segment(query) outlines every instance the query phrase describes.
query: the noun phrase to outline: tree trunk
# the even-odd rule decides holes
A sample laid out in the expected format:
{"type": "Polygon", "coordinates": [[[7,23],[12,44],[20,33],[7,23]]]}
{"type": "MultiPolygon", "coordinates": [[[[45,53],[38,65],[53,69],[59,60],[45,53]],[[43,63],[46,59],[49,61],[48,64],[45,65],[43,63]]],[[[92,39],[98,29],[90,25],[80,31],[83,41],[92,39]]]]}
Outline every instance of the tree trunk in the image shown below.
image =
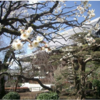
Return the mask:
{"type": "Polygon", "coordinates": [[[80,69],[80,88],[78,92],[78,99],[80,100],[85,99],[85,63],[84,63],[82,58],[79,58],[78,62],[80,69]]]}
{"type": "Polygon", "coordinates": [[[15,93],[17,91],[18,83],[19,82],[17,78],[15,85],[15,91],[14,89],[15,93]]]}
{"type": "MultiPolygon", "coordinates": [[[[10,48],[6,53],[4,59],[3,63],[1,60],[0,63],[0,71],[5,70],[9,69],[8,68],[8,64],[5,63],[8,61],[9,58],[11,62],[12,57],[11,56],[12,51],[11,50],[10,48]]],[[[1,75],[0,78],[0,100],[5,94],[5,82],[4,75],[1,75]]]]}
{"type": "Polygon", "coordinates": [[[2,99],[2,98],[5,94],[5,88],[4,84],[5,84],[4,76],[0,76],[0,99],[2,99]]]}
{"type": "Polygon", "coordinates": [[[79,69],[78,59],[76,58],[74,58],[72,64],[73,62],[73,68],[74,72],[73,70],[74,74],[74,83],[76,91],[75,90],[76,94],[79,90],[80,88],[80,80],[78,74],[77,76],[77,72],[79,69]]]}
{"type": "MultiPolygon", "coordinates": [[[[3,75],[1,76],[0,77],[0,99],[2,99],[2,98],[5,94],[5,80],[3,75]]],[[[0,63],[0,72],[3,68],[3,66],[1,60],[0,63]]]]}

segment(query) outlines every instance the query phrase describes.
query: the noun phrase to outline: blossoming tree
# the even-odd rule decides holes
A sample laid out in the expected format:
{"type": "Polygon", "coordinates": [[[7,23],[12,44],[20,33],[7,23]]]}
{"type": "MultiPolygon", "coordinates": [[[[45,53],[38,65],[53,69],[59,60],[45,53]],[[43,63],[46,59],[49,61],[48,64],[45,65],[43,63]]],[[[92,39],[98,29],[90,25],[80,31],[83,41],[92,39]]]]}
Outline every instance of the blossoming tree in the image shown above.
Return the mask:
{"type": "MultiPolygon", "coordinates": [[[[24,48],[29,48],[34,50],[34,48],[37,50],[44,50],[47,52],[51,52],[52,50],[53,49],[49,47],[48,43],[51,41],[56,42],[52,40],[54,39],[53,35],[55,34],[58,34],[59,36],[58,32],[61,32],[65,30],[70,27],[82,27],[88,20],[89,22],[91,18],[95,16],[94,9],[90,10],[89,7],[91,7],[91,3],[90,5],[87,1],[84,1],[80,2],[80,4],[75,3],[73,6],[70,7],[66,4],[69,2],[65,1],[40,1],[36,2],[22,1],[0,1],[0,8],[1,6],[0,13],[0,35],[5,36],[5,37],[8,41],[8,45],[6,47],[0,48],[0,50],[4,50],[7,49],[11,50],[10,55],[13,55],[12,58],[17,60],[15,56],[16,51],[22,49],[24,45],[28,44],[29,45],[24,48]],[[78,19],[78,18],[81,16],[83,19],[80,23],[78,19]],[[10,37],[11,41],[11,43],[9,43],[9,41],[8,37],[10,37]]],[[[17,75],[17,76],[25,79],[30,80],[38,81],[40,85],[47,89],[52,90],[52,89],[43,85],[40,80],[37,79],[24,77],[23,75],[17,75]]],[[[66,40],[67,42],[67,39],[62,36],[62,38],[66,40]]],[[[19,63],[20,66],[20,61],[18,61],[19,63]]]]}

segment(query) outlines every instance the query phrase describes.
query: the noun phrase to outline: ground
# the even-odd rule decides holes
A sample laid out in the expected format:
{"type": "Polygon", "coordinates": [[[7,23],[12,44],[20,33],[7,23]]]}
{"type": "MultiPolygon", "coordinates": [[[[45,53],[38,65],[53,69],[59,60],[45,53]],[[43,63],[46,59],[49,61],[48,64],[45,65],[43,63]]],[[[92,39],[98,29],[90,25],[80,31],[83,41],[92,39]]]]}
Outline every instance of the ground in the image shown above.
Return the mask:
{"type": "MultiPolygon", "coordinates": [[[[44,91],[38,91],[36,92],[27,92],[19,93],[21,98],[19,99],[22,100],[31,100],[35,99],[36,95],[44,91]]],[[[66,100],[71,99],[75,99],[75,96],[62,96],[61,95],[60,100],[64,99],[62,100],[68,99],[66,100]]]]}
{"type": "Polygon", "coordinates": [[[41,91],[37,91],[35,92],[27,92],[19,93],[20,96],[20,100],[24,100],[27,99],[25,100],[31,99],[31,100],[35,99],[35,98],[38,93],[41,93],[41,91]]]}

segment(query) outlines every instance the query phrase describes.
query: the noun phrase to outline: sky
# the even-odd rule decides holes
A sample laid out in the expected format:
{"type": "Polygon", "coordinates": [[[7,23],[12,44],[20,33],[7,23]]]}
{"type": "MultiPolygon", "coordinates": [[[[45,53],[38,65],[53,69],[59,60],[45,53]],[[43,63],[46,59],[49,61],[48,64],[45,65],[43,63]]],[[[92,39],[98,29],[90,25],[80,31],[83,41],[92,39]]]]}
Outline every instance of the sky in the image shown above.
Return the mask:
{"type": "MultiPolygon", "coordinates": [[[[88,0],[91,5],[90,9],[95,9],[95,17],[91,18],[94,19],[98,17],[100,17],[100,1],[95,1],[97,0],[94,1],[88,0]]],[[[67,0],[69,1],[65,4],[69,6],[74,5],[74,2],[80,3],[81,1],[82,0],[78,1],[73,1],[67,0]]],[[[83,1],[84,1],[85,0],[83,0],[83,1]]]]}
{"type": "Polygon", "coordinates": [[[95,17],[91,18],[94,19],[98,17],[100,17],[100,1],[89,1],[89,2],[92,6],[91,5],[91,9],[95,9],[95,17]]]}
{"type": "MultiPolygon", "coordinates": [[[[95,9],[95,18],[94,16],[91,20],[95,19],[96,18],[100,17],[100,9],[99,11],[100,7],[100,1],[89,1],[89,2],[91,5],[90,9],[95,9]]],[[[74,4],[74,2],[80,3],[80,1],[72,1],[68,0],[68,3],[67,1],[66,5],[71,6],[75,5],[74,4]]],[[[32,52],[32,50],[27,50],[27,52],[28,54],[32,52]]]]}

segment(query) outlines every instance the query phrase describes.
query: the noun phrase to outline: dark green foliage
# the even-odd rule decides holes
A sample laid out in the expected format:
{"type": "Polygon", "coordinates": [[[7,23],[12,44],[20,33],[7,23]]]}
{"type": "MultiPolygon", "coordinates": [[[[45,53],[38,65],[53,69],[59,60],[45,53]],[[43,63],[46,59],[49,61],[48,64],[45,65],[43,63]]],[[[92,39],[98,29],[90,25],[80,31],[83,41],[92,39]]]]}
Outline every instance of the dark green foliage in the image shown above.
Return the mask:
{"type": "Polygon", "coordinates": [[[81,51],[75,54],[79,57],[85,57],[83,56],[88,54],[88,52],[86,51],[81,51]]]}
{"type": "Polygon", "coordinates": [[[97,56],[99,59],[100,55],[100,51],[97,51],[91,54],[91,55],[96,58],[97,56]]]}
{"type": "Polygon", "coordinates": [[[97,96],[100,96],[100,81],[96,79],[94,79],[92,83],[94,87],[98,88],[97,89],[97,96]]]}
{"type": "Polygon", "coordinates": [[[86,44],[86,40],[82,38],[84,37],[86,37],[84,36],[88,34],[86,33],[80,32],[82,33],[77,33],[71,36],[70,39],[77,41],[75,42],[79,42],[85,44],[86,44]]]}
{"type": "Polygon", "coordinates": [[[96,38],[96,43],[100,43],[100,38],[96,38]]]}
{"type": "Polygon", "coordinates": [[[10,92],[6,94],[2,99],[3,100],[7,99],[11,100],[16,99],[20,99],[20,95],[16,92],[10,92]]]}
{"type": "Polygon", "coordinates": [[[59,59],[63,56],[60,54],[61,55],[57,54],[53,54],[49,59],[50,61],[54,61],[52,63],[52,65],[56,66],[60,64],[59,59]]]}
{"type": "Polygon", "coordinates": [[[42,93],[37,96],[37,100],[58,100],[59,97],[57,93],[53,92],[48,92],[50,93],[42,93]]]}
{"type": "Polygon", "coordinates": [[[96,79],[94,80],[93,81],[93,86],[95,86],[95,87],[100,85],[100,81],[96,79]]]}

